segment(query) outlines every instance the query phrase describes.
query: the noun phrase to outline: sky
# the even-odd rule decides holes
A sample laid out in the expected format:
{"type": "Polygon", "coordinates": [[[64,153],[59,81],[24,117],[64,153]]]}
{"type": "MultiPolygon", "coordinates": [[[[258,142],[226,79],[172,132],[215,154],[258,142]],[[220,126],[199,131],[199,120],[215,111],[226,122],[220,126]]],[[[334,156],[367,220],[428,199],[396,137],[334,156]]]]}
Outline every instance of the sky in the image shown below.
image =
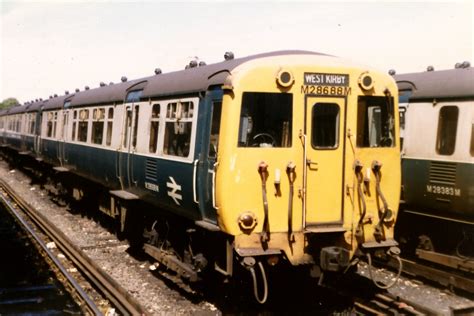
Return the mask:
{"type": "Polygon", "coordinates": [[[453,68],[456,62],[469,61],[474,64],[474,0],[442,2],[436,1],[376,1],[326,2],[264,1],[258,0],[242,2],[219,0],[204,2],[120,1],[10,1],[0,0],[0,101],[10,97],[18,99],[20,103],[80,89],[98,87],[101,82],[119,82],[123,75],[130,80],[153,75],[155,68],[161,68],[163,72],[181,70],[193,59],[213,63],[222,61],[225,51],[232,51],[236,57],[277,50],[296,49],[315,51],[338,56],[385,71],[395,69],[397,73],[424,71],[429,64],[437,70],[453,68]]]}

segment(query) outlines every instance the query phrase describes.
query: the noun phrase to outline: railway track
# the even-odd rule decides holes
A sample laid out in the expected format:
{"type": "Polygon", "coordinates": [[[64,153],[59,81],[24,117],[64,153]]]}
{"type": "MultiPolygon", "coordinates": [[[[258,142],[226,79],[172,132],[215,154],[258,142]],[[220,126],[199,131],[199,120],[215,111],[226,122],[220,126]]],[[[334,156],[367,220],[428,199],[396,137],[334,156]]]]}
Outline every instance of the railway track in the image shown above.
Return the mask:
{"type": "MultiPolygon", "coordinates": [[[[451,271],[437,267],[431,266],[425,263],[405,258],[402,258],[403,268],[403,274],[422,279],[427,280],[432,283],[436,283],[442,286],[447,287],[451,290],[458,289],[470,293],[474,295],[474,275],[466,273],[464,274],[451,271]]],[[[392,258],[388,262],[376,261],[376,265],[380,267],[386,267],[392,270],[396,269],[398,265],[392,258]]]]}
{"type": "Polygon", "coordinates": [[[36,211],[12,190],[7,183],[0,179],[0,201],[32,237],[40,247],[43,253],[47,255],[52,264],[62,277],[65,282],[80,306],[83,307],[85,313],[99,315],[103,313],[94,300],[90,298],[86,292],[56,256],[52,252],[33,227],[33,224],[52,241],[57,247],[77,268],[82,274],[104,298],[109,301],[117,313],[124,315],[137,315],[146,314],[143,308],[118,284],[104,272],[60,231],[55,228],[49,221],[36,211]]]}
{"type": "Polygon", "coordinates": [[[428,301],[426,304],[421,304],[402,296],[395,295],[386,289],[381,289],[374,285],[371,279],[360,275],[355,275],[351,277],[333,282],[329,285],[329,289],[335,293],[333,294],[339,296],[341,301],[351,301],[350,308],[347,315],[437,315],[441,313],[430,306],[428,301]]]}

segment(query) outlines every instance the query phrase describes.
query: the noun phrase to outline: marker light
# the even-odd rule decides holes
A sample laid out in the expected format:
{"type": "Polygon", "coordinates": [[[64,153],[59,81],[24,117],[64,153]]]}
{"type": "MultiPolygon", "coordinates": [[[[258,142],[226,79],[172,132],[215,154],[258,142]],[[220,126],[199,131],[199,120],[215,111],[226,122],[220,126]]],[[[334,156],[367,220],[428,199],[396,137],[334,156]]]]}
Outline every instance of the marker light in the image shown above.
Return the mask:
{"type": "Polygon", "coordinates": [[[280,70],[277,75],[276,80],[278,84],[279,85],[286,88],[291,86],[294,82],[294,78],[291,72],[287,70],[280,70]]]}
{"type": "Polygon", "coordinates": [[[372,89],[374,85],[374,81],[370,74],[367,72],[364,73],[363,72],[359,78],[358,82],[360,86],[363,90],[368,90],[372,89]]]}

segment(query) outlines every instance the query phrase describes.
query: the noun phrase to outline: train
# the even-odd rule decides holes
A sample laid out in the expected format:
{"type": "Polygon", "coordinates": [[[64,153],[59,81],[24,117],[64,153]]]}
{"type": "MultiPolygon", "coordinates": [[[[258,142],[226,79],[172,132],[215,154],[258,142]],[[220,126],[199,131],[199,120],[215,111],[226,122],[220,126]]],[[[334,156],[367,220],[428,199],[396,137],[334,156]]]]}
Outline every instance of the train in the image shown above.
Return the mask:
{"type": "Polygon", "coordinates": [[[474,70],[468,62],[457,63],[454,69],[434,71],[430,66],[427,71],[422,72],[394,75],[399,91],[400,132],[402,147],[402,202],[396,227],[396,239],[401,243],[404,254],[409,255],[428,263],[474,274],[474,70]]]}
{"type": "Polygon", "coordinates": [[[99,87],[32,101],[0,112],[0,147],[16,163],[35,164],[34,169],[40,170],[50,191],[59,197],[67,196],[73,201],[90,201],[117,223],[117,232],[131,235],[152,258],[179,276],[192,282],[211,272],[231,281],[239,273],[249,273],[257,302],[266,303],[270,290],[267,278],[276,267],[299,271],[321,280],[323,275],[344,275],[359,257],[381,252],[396,256],[400,251],[393,235],[400,197],[401,180],[398,100],[397,85],[389,74],[333,56],[309,51],[278,51],[237,58],[229,51],[223,61],[210,65],[193,59],[183,70],[166,73],[157,68],[154,75],[129,81],[124,76],[119,83],[101,83],[99,87]]]}

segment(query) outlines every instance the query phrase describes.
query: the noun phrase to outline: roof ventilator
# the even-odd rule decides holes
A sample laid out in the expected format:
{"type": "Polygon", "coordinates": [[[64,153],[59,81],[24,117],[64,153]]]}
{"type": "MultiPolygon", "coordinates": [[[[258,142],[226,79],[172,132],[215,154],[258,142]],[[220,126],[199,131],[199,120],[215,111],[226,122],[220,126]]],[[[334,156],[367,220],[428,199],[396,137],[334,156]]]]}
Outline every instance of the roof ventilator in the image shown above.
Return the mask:
{"type": "Polygon", "coordinates": [[[461,63],[459,62],[455,64],[455,69],[468,68],[471,66],[469,61],[465,61],[461,63]]]}
{"type": "Polygon", "coordinates": [[[224,55],[224,59],[226,60],[230,60],[234,59],[234,53],[232,52],[226,52],[224,55]]]}

